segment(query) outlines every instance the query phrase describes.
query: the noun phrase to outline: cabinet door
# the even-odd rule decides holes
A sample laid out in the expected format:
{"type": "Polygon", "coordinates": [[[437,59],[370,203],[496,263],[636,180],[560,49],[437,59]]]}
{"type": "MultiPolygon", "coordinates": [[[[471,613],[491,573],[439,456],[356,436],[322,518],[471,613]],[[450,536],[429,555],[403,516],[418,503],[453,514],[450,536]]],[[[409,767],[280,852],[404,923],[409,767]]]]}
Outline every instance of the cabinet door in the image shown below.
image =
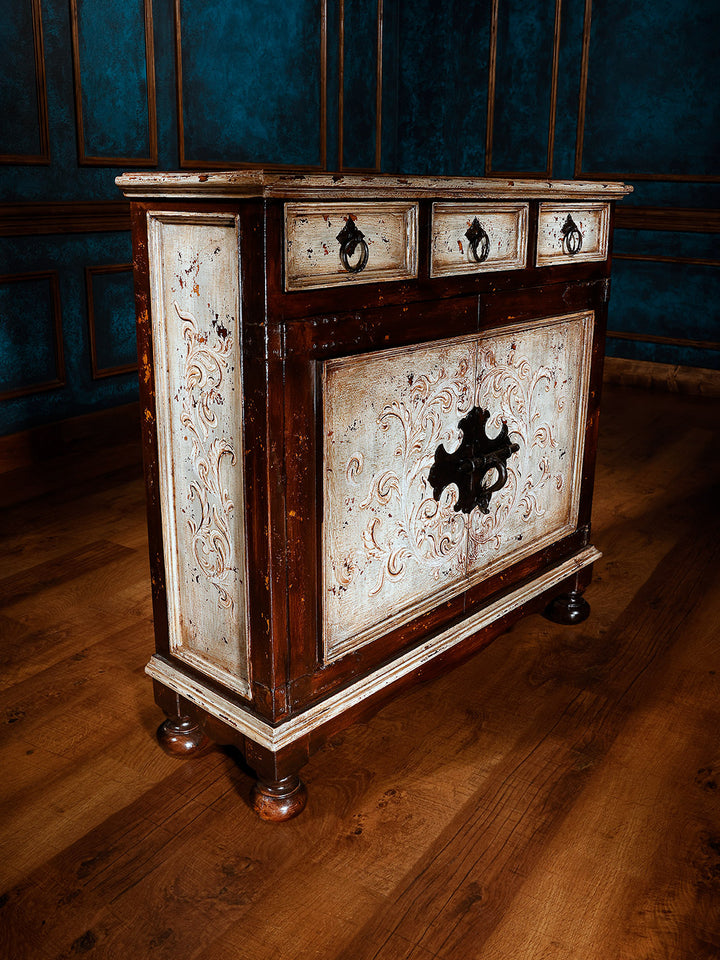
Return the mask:
{"type": "Polygon", "coordinates": [[[492,498],[487,515],[475,508],[469,517],[468,572],[470,585],[570,534],[577,525],[593,329],[593,313],[587,313],[535,321],[490,332],[478,340],[475,403],[491,413],[486,427],[489,437],[498,433],[504,421],[508,425],[509,437],[519,448],[507,461],[507,482],[492,498]]]}
{"type": "Polygon", "coordinates": [[[365,644],[462,589],[466,574],[467,548],[467,517],[453,509],[457,492],[451,487],[436,501],[427,479],[439,443],[455,450],[462,436],[457,424],[472,406],[475,378],[476,337],[463,338],[389,350],[326,362],[323,369],[323,635],[325,660],[331,660],[365,644]]]}
{"type": "MultiPolygon", "coordinates": [[[[323,366],[323,567],[322,612],[324,659],[330,662],[366,644],[575,530],[577,522],[594,314],[587,312],[499,328],[477,335],[326,361],[323,366]],[[464,437],[460,423],[476,405],[487,412],[486,436],[495,439],[506,423],[513,451],[507,460],[507,480],[490,498],[487,509],[458,510],[459,488],[452,480],[435,496],[429,477],[441,444],[446,455],[458,450],[464,437]]],[[[491,468],[482,484],[493,486],[500,475],[491,468]]]]}

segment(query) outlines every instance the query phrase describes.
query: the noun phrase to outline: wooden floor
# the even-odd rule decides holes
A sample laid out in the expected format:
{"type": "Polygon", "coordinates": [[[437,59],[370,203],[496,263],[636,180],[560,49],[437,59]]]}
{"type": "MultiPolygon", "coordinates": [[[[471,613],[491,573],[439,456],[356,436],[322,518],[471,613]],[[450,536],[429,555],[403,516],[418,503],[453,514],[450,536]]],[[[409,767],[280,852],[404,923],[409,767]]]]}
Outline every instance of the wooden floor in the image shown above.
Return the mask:
{"type": "Polygon", "coordinates": [[[99,473],[76,460],[50,466],[67,477],[60,492],[13,509],[4,519],[0,575],[0,657],[2,664],[0,774],[0,956],[9,960],[80,957],[201,960],[462,960],[697,960],[720,957],[720,648],[719,401],[615,389],[605,393],[593,539],[604,554],[587,595],[594,610],[589,621],[572,629],[531,617],[459,669],[402,697],[369,721],[338,736],[304,768],[310,797],[306,813],[284,826],[257,821],[247,806],[251,781],[228,754],[216,751],[189,761],[173,760],[157,749],[153,732],[160,721],[143,668],[153,645],[142,488],[134,451],[99,473]]]}

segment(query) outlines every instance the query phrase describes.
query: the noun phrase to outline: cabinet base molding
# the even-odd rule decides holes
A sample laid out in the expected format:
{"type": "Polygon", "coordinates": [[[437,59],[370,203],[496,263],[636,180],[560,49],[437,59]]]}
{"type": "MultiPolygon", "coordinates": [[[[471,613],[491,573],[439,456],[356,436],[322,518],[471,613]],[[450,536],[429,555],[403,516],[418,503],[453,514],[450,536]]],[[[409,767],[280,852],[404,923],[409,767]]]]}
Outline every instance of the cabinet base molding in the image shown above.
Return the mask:
{"type": "Polygon", "coordinates": [[[463,641],[597,561],[602,555],[595,547],[589,546],[558,565],[449,628],[440,632],[417,647],[318,704],[276,726],[272,726],[185,674],[158,654],[153,655],[145,669],[150,677],[260,746],[274,753],[282,750],[360,704],[405,676],[414,672],[463,641]]]}

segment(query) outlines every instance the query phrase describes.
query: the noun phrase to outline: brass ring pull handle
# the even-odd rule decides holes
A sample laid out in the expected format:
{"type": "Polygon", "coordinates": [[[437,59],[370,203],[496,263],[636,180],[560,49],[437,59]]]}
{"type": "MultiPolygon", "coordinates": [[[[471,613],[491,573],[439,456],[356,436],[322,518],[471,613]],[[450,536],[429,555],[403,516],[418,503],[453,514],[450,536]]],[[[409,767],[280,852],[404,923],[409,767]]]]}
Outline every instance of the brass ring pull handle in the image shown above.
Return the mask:
{"type": "Polygon", "coordinates": [[[433,490],[434,499],[439,500],[442,492],[449,484],[457,485],[459,495],[454,509],[468,514],[477,506],[483,514],[488,514],[491,496],[502,488],[508,480],[507,461],[511,455],[519,450],[519,446],[509,440],[508,426],[504,420],[498,437],[489,438],[485,431],[485,425],[490,416],[489,412],[476,405],[458,424],[463,433],[463,439],[457,450],[449,455],[442,443],[437,447],[434,462],[428,474],[428,480],[433,490]],[[496,471],[497,477],[491,485],[484,485],[485,476],[492,470],[496,471]]]}
{"type": "Polygon", "coordinates": [[[465,235],[470,244],[470,251],[473,258],[477,263],[482,263],[488,258],[490,251],[490,245],[489,236],[480,223],[477,217],[475,217],[465,235]]]}
{"type": "Polygon", "coordinates": [[[369,248],[362,232],[356,225],[352,216],[348,216],[345,225],[336,238],[340,245],[340,258],[346,271],[353,273],[359,273],[366,267],[369,256],[369,248]],[[353,257],[358,246],[360,247],[360,256],[358,261],[352,265],[349,258],[353,257]]]}
{"type": "Polygon", "coordinates": [[[563,237],[562,244],[564,248],[569,256],[574,256],[581,251],[583,239],[582,234],[580,230],[569,213],[561,229],[563,237]]]}

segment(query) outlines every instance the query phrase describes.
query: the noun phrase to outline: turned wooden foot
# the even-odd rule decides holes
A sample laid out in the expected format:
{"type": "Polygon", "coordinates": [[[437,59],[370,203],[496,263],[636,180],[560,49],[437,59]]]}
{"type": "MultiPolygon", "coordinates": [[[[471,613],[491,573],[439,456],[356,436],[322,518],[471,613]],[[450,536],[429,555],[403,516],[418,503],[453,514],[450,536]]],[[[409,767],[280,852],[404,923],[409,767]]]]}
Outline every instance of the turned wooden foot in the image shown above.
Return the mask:
{"type": "Polygon", "coordinates": [[[197,722],[189,717],[178,717],[169,719],[160,725],[157,732],[157,738],[162,749],[171,756],[182,757],[199,752],[208,746],[210,742],[197,722]]]}
{"type": "Polygon", "coordinates": [[[296,774],[280,780],[268,782],[259,779],[253,789],[251,796],[253,809],[261,819],[273,822],[279,822],[288,820],[300,814],[305,807],[307,800],[307,791],[304,784],[296,774]]]}
{"type": "Polygon", "coordinates": [[[579,591],[571,591],[570,592],[555,598],[548,606],[544,612],[545,617],[553,622],[565,625],[574,625],[586,620],[590,612],[590,606],[579,591]]]}

